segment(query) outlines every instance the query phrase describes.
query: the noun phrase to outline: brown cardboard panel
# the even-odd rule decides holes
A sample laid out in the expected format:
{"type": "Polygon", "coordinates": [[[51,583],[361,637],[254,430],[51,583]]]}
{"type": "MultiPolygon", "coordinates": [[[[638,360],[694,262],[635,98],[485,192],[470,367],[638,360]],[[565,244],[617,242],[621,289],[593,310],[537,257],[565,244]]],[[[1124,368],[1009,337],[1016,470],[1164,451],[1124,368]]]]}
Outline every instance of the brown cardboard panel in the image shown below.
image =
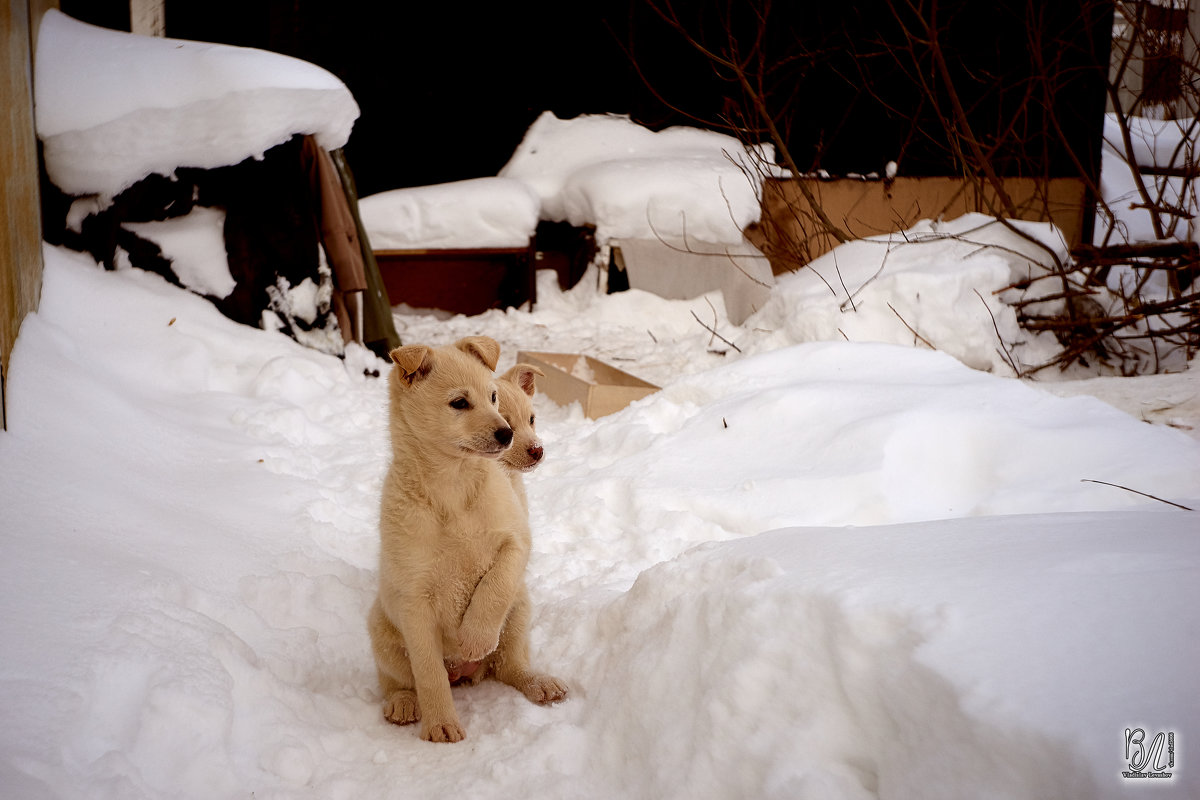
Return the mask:
{"type": "Polygon", "coordinates": [[[477,315],[491,308],[515,307],[527,302],[536,302],[536,284],[534,274],[533,251],[532,246],[523,248],[499,248],[424,250],[375,250],[374,255],[391,305],[406,304],[415,308],[432,308],[468,315],[477,315]]]}
{"type": "Polygon", "coordinates": [[[658,387],[603,362],[586,355],[520,351],[516,362],[536,366],[546,374],[538,380],[538,388],[557,404],[564,405],[579,402],[586,416],[594,420],[620,410],[636,400],[658,391],[658,387]]]}
{"type": "MultiPolygon", "coordinates": [[[[826,181],[813,178],[804,179],[825,214],[854,239],[905,230],[923,219],[954,219],[968,212],[991,212],[999,206],[993,189],[986,187],[982,193],[963,179],[938,177],[900,177],[891,182],[844,179],[826,181]]],[[[776,274],[792,271],[833,248],[838,243],[824,231],[794,181],[765,180],[761,221],[747,230],[747,238],[766,253],[776,274]]],[[[1021,220],[1054,222],[1072,248],[1082,242],[1087,199],[1086,188],[1081,180],[1066,178],[1039,180],[1028,178],[1005,178],[1004,186],[1021,220]]]]}

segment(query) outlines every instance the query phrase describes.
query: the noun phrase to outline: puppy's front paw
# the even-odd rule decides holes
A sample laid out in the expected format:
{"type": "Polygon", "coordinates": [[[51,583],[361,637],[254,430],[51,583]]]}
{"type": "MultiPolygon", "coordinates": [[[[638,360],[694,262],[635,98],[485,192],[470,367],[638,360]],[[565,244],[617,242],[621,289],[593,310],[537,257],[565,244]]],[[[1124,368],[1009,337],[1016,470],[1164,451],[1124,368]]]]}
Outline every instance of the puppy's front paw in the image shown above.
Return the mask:
{"type": "Polygon", "coordinates": [[[421,715],[415,691],[403,689],[395,692],[383,701],[383,714],[386,719],[394,724],[403,725],[410,724],[419,720],[421,715]]]}
{"type": "Polygon", "coordinates": [[[439,723],[424,725],[421,732],[421,738],[427,741],[450,743],[459,742],[465,738],[465,732],[456,720],[439,723]]]}
{"type": "Polygon", "coordinates": [[[530,701],[541,705],[556,703],[565,699],[568,693],[568,688],[566,684],[558,679],[551,676],[538,674],[529,674],[519,687],[522,692],[530,701]]]}
{"type": "Polygon", "coordinates": [[[497,648],[499,641],[500,630],[480,630],[473,626],[465,624],[459,628],[458,637],[461,662],[480,662],[497,648]]]}

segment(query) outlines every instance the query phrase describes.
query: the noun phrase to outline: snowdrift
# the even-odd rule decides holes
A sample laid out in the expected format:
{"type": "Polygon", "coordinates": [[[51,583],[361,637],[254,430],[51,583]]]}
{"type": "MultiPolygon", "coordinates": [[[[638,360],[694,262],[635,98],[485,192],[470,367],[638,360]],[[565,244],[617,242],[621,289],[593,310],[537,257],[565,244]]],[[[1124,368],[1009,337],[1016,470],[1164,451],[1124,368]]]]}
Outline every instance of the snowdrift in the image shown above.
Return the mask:
{"type": "MultiPolygon", "coordinates": [[[[598,422],[536,400],[548,462],[528,479],[534,535],[529,581],[535,608],[531,637],[540,662],[572,683],[571,700],[541,709],[495,682],[454,691],[470,738],[461,748],[430,745],[382,720],[363,618],[374,593],[378,492],[387,458],[384,382],[363,373],[387,365],[360,349],[341,362],[271,333],[235,325],[202,300],[141,271],[102,272],[80,255],[49,249],[42,308],[26,321],[12,361],[10,433],[0,434],[0,503],[5,509],[0,589],[6,668],[0,691],[10,722],[0,734],[0,788],[17,797],[336,797],[467,792],[482,796],[834,797],[1124,797],[1135,788],[1123,746],[1127,727],[1176,734],[1174,776],[1157,787],[1164,797],[1193,796],[1199,788],[1187,733],[1200,723],[1196,606],[1200,553],[1193,513],[1081,478],[1108,479],[1198,506],[1200,443],[1181,432],[1136,421],[1091,398],[1059,400],[1026,385],[973,371],[942,354],[881,344],[804,344],[711,367],[696,363],[661,392],[598,422]]],[[[636,294],[555,293],[551,273],[538,313],[495,312],[473,319],[402,318],[410,341],[423,326],[453,340],[463,325],[508,341],[549,335],[547,321],[570,315],[609,342],[627,314],[658,308],[663,331],[686,339],[687,304],[636,294]]]]}

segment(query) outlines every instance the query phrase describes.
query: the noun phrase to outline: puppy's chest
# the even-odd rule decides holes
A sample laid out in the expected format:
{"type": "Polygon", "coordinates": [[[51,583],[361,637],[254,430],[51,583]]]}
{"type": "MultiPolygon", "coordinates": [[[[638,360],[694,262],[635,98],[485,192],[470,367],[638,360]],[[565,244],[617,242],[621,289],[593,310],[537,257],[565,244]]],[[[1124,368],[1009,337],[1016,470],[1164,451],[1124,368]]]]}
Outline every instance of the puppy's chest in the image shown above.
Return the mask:
{"type": "Polygon", "coordinates": [[[426,575],[428,594],[434,599],[435,605],[441,607],[442,614],[455,618],[459,617],[485,574],[494,564],[507,538],[495,532],[445,531],[432,558],[431,569],[426,575]]]}
{"type": "Polygon", "coordinates": [[[457,576],[474,576],[475,581],[489,568],[507,538],[500,532],[492,530],[452,529],[444,529],[438,539],[434,561],[440,578],[453,578],[457,576]]]}

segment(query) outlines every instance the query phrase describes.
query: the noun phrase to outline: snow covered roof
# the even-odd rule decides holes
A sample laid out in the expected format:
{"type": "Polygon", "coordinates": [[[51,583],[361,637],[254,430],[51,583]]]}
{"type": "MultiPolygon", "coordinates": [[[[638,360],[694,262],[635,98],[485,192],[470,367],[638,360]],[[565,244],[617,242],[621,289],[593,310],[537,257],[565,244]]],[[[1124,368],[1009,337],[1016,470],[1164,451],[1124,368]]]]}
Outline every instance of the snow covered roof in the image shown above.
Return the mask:
{"type": "Polygon", "coordinates": [[[42,19],[35,61],[35,121],[51,180],[66,193],[114,195],[152,173],[169,175],[178,167],[209,168],[235,164],[262,153],[296,134],[313,134],[327,150],[345,145],[360,109],[346,86],[330,72],[307,62],[263,50],[127,34],[82,23],[52,9],[42,19]]]}
{"type": "Polygon", "coordinates": [[[546,111],[534,122],[500,175],[524,180],[542,197],[542,219],[595,226],[598,243],[614,239],[683,239],[717,243],[741,243],[743,228],[761,217],[756,166],[773,162],[773,147],[761,144],[754,153],[733,136],[689,127],[674,127],[654,132],[618,115],[586,115],[565,121],[546,111]]]}

